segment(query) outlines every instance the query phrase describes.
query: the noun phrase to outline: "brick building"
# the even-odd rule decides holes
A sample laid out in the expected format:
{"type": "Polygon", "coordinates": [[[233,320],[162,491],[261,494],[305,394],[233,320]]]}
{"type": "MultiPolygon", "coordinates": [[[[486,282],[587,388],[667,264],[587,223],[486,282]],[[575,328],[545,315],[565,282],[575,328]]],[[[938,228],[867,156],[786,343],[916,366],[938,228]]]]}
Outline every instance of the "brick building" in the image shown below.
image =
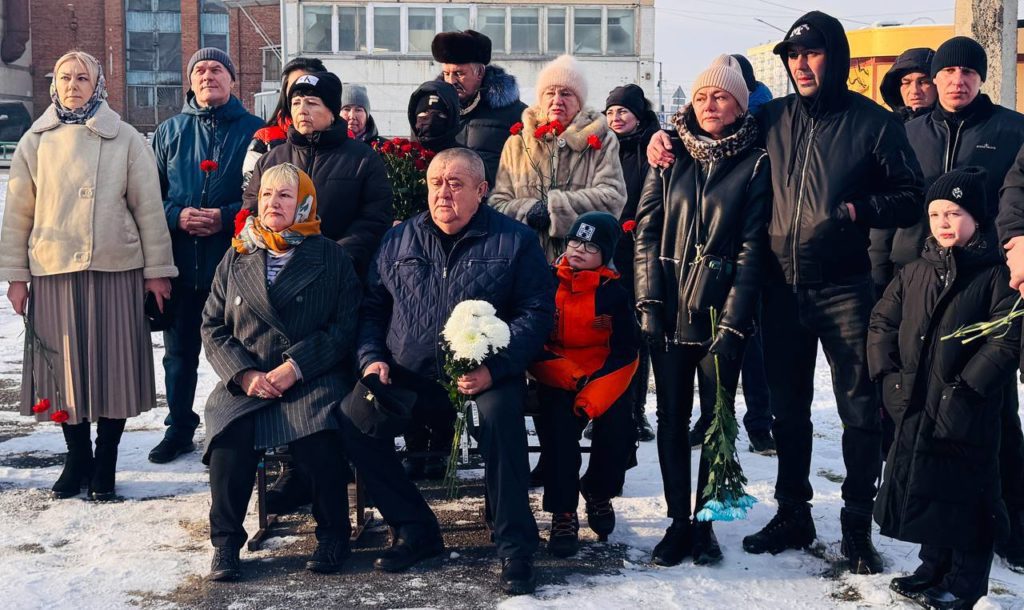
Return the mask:
{"type": "Polygon", "coordinates": [[[263,88],[265,63],[276,81],[279,68],[275,54],[280,32],[278,0],[246,0],[239,2],[210,0],[31,0],[32,87],[36,116],[49,105],[49,78],[54,61],[69,49],[79,48],[92,54],[103,61],[110,106],[142,131],[151,131],[159,122],[180,112],[188,85],[184,71],[191,55],[201,46],[213,46],[226,50],[236,62],[237,78],[235,92],[249,109],[253,108],[253,96],[263,88]]]}

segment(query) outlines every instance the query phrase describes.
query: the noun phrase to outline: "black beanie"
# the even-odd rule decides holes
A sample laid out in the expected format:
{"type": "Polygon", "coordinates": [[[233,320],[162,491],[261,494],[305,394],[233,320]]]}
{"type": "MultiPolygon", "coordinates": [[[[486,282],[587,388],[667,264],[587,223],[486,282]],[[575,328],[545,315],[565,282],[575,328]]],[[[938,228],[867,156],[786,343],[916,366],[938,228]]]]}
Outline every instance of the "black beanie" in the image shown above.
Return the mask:
{"type": "Polygon", "coordinates": [[[307,95],[318,97],[336,118],[340,114],[341,108],[342,84],[339,78],[331,72],[313,72],[299,77],[291,86],[289,90],[289,101],[298,94],[307,95]]]}
{"type": "Polygon", "coordinates": [[[753,93],[757,86],[757,80],[752,66],[749,60],[742,54],[732,54],[731,56],[738,62],[745,82],[749,92],[753,93]]]}
{"type": "Polygon", "coordinates": [[[599,247],[602,255],[602,263],[607,264],[611,259],[622,234],[622,230],[615,216],[606,212],[593,211],[584,213],[577,218],[566,237],[567,241],[577,239],[584,242],[594,243],[599,247]]]}
{"type": "Polygon", "coordinates": [[[624,107],[634,114],[638,119],[642,119],[649,108],[650,110],[650,104],[646,99],[642,88],[634,84],[628,84],[623,86],[617,87],[611,91],[606,101],[605,111],[612,106],[620,106],[624,107]]]}
{"type": "Polygon", "coordinates": [[[474,30],[464,30],[466,31],[443,32],[436,35],[431,44],[432,57],[437,61],[446,64],[457,64],[478,63],[486,65],[490,63],[491,59],[492,43],[489,37],[474,30]]]}
{"type": "Polygon", "coordinates": [[[957,36],[946,41],[938,48],[931,62],[931,76],[933,77],[940,71],[949,67],[966,67],[975,70],[980,76],[982,81],[986,81],[988,59],[985,50],[979,43],[972,39],[964,36],[957,36]]]}
{"type": "Polygon", "coordinates": [[[926,206],[936,200],[946,200],[955,203],[967,211],[980,226],[988,222],[988,210],[986,192],[986,181],[987,173],[984,168],[972,166],[951,171],[939,177],[928,190],[926,201],[926,206]]]}

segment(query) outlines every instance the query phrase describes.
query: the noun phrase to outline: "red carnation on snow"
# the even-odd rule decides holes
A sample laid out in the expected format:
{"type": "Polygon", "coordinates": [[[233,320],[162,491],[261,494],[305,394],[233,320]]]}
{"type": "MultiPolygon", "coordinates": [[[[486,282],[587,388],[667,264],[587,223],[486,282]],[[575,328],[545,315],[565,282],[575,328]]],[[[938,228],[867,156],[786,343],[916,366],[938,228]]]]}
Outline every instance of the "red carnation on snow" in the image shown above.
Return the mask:
{"type": "Polygon", "coordinates": [[[51,408],[51,403],[49,399],[43,398],[38,401],[32,408],[32,412],[36,414],[42,413],[47,411],[51,408]]]}
{"type": "Polygon", "coordinates": [[[210,173],[216,171],[219,167],[219,165],[215,160],[205,159],[200,162],[200,170],[206,173],[210,173]]]}
{"type": "Polygon", "coordinates": [[[523,131],[524,126],[522,122],[517,122],[511,126],[509,130],[511,135],[518,135],[523,131]]]}
{"type": "MultiPolygon", "coordinates": [[[[628,233],[633,232],[636,228],[637,224],[635,220],[631,219],[622,223],[622,227],[623,231],[628,233]]],[[[595,136],[590,136],[593,137],[595,136]]]]}
{"type": "Polygon", "coordinates": [[[234,219],[234,236],[237,237],[244,228],[247,218],[253,213],[248,209],[241,209],[236,215],[234,219]]]}
{"type": "Polygon", "coordinates": [[[65,410],[59,410],[51,415],[50,419],[54,422],[59,424],[66,422],[69,418],[69,413],[65,410]]]}
{"type": "Polygon", "coordinates": [[[595,135],[590,135],[587,140],[588,146],[594,150],[600,150],[602,146],[601,140],[595,135]]]}

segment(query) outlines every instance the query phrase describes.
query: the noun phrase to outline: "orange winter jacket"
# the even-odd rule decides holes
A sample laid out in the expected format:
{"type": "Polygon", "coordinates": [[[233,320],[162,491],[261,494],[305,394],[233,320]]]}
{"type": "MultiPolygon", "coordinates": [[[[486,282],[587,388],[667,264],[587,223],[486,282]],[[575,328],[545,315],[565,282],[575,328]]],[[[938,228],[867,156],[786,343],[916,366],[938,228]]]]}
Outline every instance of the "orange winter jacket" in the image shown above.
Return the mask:
{"type": "Polygon", "coordinates": [[[619,274],[605,265],[595,270],[574,271],[563,258],[556,263],[554,270],[559,281],[556,297],[556,324],[541,356],[528,370],[541,384],[570,391],[578,391],[573,408],[593,419],[603,414],[626,391],[638,366],[639,335],[633,307],[627,292],[619,281],[619,274]]]}

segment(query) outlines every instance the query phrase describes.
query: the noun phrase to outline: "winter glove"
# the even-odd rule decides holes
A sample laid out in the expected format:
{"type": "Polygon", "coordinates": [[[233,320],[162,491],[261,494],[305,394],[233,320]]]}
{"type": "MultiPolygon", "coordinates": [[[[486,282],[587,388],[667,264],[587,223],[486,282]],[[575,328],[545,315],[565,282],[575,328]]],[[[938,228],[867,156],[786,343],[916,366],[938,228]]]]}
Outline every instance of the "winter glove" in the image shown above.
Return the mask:
{"type": "Polygon", "coordinates": [[[551,224],[550,216],[546,201],[540,200],[529,210],[526,216],[526,221],[528,225],[538,231],[547,231],[551,224]]]}
{"type": "Polygon", "coordinates": [[[961,381],[944,386],[935,416],[935,426],[933,435],[935,439],[972,445],[983,445],[987,439],[985,421],[995,410],[985,404],[983,397],[961,381]]]}
{"type": "Polygon", "coordinates": [[[665,339],[663,327],[663,309],[661,305],[650,303],[643,306],[640,310],[640,324],[642,336],[652,345],[661,345],[665,339]]]}
{"type": "Polygon", "coordinates": [[[709,353],[713,354],[732,361],[740,361],[744,353],[745,339],[738,334],[734,332],[723,329],[719,329],[714,339],[709,348],[709,353]]]}

